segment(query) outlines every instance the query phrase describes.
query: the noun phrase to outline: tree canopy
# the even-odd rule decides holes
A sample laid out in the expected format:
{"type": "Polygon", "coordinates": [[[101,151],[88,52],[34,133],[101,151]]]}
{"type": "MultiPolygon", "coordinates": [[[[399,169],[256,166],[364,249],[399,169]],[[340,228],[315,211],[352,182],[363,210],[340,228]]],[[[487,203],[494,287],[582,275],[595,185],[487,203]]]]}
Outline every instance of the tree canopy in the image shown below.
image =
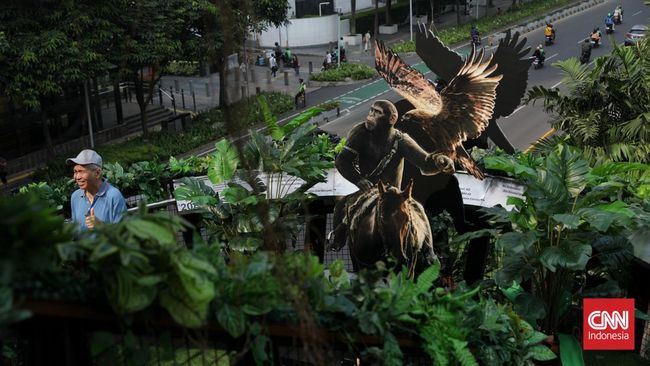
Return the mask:
{"type": "Polygon", "coordinates": [[[558,89],[548,89],[538,85],[528,92],[528,101],[543,99],[545,109],[553,114],[552,126],[570,135],[571,143],[581,148],[592,162],[613,161],[624,161],[650,163],[650,41],[645,40],[632,47],[622,47],[614,45],[614,49],[610,54],[596,59],[593,68],[581,64],[574,58],[554,63],[565,75],[564,80],[568,88],[567,92],[562,92],[558,89]]]}

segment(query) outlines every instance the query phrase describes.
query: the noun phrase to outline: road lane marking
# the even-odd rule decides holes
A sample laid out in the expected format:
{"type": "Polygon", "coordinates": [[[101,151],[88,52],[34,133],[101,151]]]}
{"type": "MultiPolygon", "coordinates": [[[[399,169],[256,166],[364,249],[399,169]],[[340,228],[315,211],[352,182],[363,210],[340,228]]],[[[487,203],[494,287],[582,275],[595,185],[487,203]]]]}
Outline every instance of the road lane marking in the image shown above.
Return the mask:
{"type": "Polygon", "coordinates": [[[555,84],[556,85],[551,86],[551,89],[554,89],[555,88],[563,83],[563,81],[561,81],[555,84]]]}
{"type": "Polygon", "coordinates": [[[546,58],[546,60],[548,60],[559,55],[560,54],[556,53],[546,58]]]}
{"type": "Polygon", "coordinates": [[[634,16],[635,16],[643,12],[641,11],[639,11],[631,15],[634,16]]]}
{"type": "Polygon", "coordinates": [[[544,139],[556,132],[557,131],[553,128],[552,128],[548,131],[532,144],[525,150],[524,149],[524,153],[527,153],[535,147],[539,142],[539,141],[544,139]]]}

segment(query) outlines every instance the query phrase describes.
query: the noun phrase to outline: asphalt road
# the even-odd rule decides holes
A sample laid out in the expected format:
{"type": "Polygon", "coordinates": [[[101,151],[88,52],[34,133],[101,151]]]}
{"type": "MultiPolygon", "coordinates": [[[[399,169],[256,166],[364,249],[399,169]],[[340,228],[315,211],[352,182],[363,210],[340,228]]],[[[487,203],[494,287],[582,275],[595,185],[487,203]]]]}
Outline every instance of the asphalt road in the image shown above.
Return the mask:
{"type": "MultiPolygon", "coordinates": [[[[614,42],[622,44],[625,34],[633,24],[648,24],[650,7],[644,6],[642,0],[622,0],[620,1],[608,1],[554,23],[557,34],[556,43],[546,47],[546,62],[543,68],[536,70],[530,67],[528,88],[537,85],[562,88],[562,77],[559,70],[552,66],[553,62],[579,56],[581,41],[590,34],[595,27],[599,26],[603,32],[603,41],[600,47],[592,50],[592,59],[610,52],[612,48],[610,41],[604,34],[604,19],[607,13],[612,11],[618,3],[624,8],[624,22],[616,26],[616,31],[612,34],[614,42]]],[[[379,98],[396,101],[402,98],[390,89],[383,79],[377,79],[370,82],[348,86],[326,87],[309,94],[310,99],[315,101],[340,100],[342,110],[347,110],[347,114],[321,127],[322,129],[344,136],[357,123],[365,119],[372,101],[379,98]]],[[[513,145],[518,149],[524,150],[542,136],[550,132],[549,117],[543,110],[540,100],[536,105],[522,105],[509,116],[497,120],[500,126],[513,145]]],[[[544,41],[543,28],[535,31],[524,34],[531,49],[544,41]]],[[[430,80],[435,78],[416,55],[405,57],[405,61],[422,71],[430,80]]],[[[457,52],[465,55],[468,51],[468,46],[458,48],[457,52]]]]}

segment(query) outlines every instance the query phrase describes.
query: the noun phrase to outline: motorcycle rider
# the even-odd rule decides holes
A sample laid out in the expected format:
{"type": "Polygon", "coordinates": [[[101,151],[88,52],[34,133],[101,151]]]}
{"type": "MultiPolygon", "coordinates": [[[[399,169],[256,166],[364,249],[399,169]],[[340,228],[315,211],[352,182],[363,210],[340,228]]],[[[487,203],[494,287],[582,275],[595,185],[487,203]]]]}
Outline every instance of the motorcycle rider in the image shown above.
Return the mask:
{"type": "Polygon", "coordinates": [[[470,32],[472,43],[479,45],[481,44],[480,35],[478,30],[476,27],[476,25],[472,25],[471,28],[470,32]]]}
{"type": "Polygon", "coordinates": [[[607,28],[611,28],[612,31],[615,30],[614,23],[614,19],[612,15],[612,13],[608,13],[605,19],[605,24],[607,28]]]}
{"type": "Polygon", "coordinates": [[[588,63],[590,58],[592,46],[589,38],[585,39],[581,47],[581,54],[580,61],[583,65],[584,64],[588,63]]]}
{"type": "Polygon", "coordinates": [[[615,24],[617,19],[619,24],[620,23],[623,21],[623,10],[621,5],[619,3],[615,9],[613,15],[615,22],[615,24]]]}
{"type": "Polygon", "coordinates": [[[537,59],[538,62],[540,66],[543,66],[545,59],[545,51],[541,43],[536,48],[532,56],[537,59]]]}
{"type": "Polygon", "coordinates": [[[596,46],[600,44],[601,37],[601,33],[599,29],[599,27],[596,27],[591,34],[590,38],[591,40],[594,44],[596,46]]]}
{"type": "Polygon", "coordinates": [[[547,37],[551,39],[553,42],[555,39],[555,31],[552,24],[551,23],[547,23],[547,24],[544,31],[545,37],[547,37]]]}

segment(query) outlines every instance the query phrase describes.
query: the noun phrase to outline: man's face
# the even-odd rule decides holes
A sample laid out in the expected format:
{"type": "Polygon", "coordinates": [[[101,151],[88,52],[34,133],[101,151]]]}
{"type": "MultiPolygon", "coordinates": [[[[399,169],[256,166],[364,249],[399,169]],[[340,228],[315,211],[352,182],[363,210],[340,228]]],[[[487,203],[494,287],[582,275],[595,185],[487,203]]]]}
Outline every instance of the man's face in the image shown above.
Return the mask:
{"type": "Polygon", "coordinates": [[[373,104],[367,117],[365,122],[365,126],[368,130],[373,131],[378,127],[386,125],[387,127],[389,124],[389,117],[379,105],[373,104]]]}
{"type": "Polygon", "coordinates": [[[75,164],[73,172],[73,177],[75,181],[78,185],[80,189],[86,190],[90,186],[97,186],[97,183],[101,180],[100,175],[100,169],[93,169],[92,166],[76,165],[75,164]]]}

